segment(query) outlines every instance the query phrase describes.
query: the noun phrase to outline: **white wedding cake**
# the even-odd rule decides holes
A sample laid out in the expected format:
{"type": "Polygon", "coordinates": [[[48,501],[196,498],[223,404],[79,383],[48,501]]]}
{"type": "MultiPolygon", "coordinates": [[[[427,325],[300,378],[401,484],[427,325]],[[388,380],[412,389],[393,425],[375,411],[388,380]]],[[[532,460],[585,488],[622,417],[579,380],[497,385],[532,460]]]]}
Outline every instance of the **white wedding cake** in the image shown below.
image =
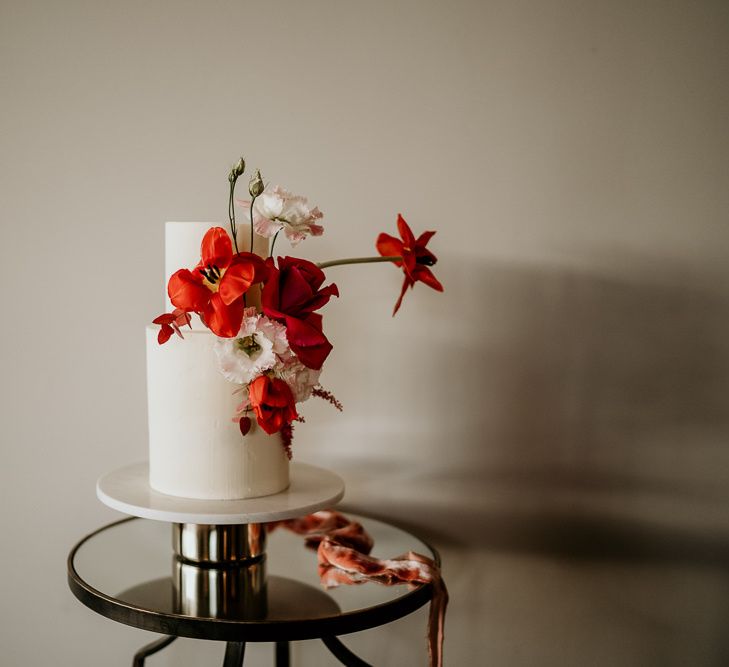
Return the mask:
{"type": "MultiPolygon", "coordinates": [[[[175,336],[164,346],[157,341],[159,326],[149,325],[146,332],[150,487],[167,495],[200,499],[243,499],[275,494],[289,486],[289,461],[279,433],[270,436],[252,420],[251,430],[244,436],[233,415],[242,398],[233,391],[237,388],[219,372],[213,345],[216,338],[193,314],[192,329],[183,327],[184,341],[175,336]]],[[[165,229],[165,291],[170,276],[180,268],[194,268],[200,260],[201,241],[209,228],[223,225],[199,222],[167,222],[165,229]]],[[[255,253],[266,258],[269,240],[256,235],[254,245],[255,253]]],[[[248,249],[249,225],[238,225],[237,237],[248,249]]],[[[257,287],[249,293],[248,305],[256,305],[257,287]]],[[[166,295],[166,313],[175,309],[166,295]]]]}

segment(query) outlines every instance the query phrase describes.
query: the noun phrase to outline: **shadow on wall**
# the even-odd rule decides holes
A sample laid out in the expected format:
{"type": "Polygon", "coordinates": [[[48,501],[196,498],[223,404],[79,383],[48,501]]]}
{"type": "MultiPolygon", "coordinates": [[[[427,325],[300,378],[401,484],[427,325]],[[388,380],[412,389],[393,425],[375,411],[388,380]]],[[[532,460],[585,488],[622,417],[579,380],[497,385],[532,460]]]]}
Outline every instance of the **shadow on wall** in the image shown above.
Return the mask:
{"type": "MultiPolygon", "coordinates": [[[[549,552],[587,558],[667,558],[729,562],[729,300],[726,293],[685,286],[667,286],[667,282],[610,279],[573,271],[466,262],[453,271],[439,273],[451,294],[431,331],[446,354],[433,355],[426,367],[413,350],[398,361],[413,372],[407,381],[417,388],[438,377],[440,386],[448,388],[429,409],[443,415],[419,441],[404,445],[416,464],[394,468],[377,463],[377,457],[357,462],[348,484],[347,506],[408,524],[437,541],[549,552]]],[[[407,305],[427,319],[427,307],[413,298],[407,305]]]]}

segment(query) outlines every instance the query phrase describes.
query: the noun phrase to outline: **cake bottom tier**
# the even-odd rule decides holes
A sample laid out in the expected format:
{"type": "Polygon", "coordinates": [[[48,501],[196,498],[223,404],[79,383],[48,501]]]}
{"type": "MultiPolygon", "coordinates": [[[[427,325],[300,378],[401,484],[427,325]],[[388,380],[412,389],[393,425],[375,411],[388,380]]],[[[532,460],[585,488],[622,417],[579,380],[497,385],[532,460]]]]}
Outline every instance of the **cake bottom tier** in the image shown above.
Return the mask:
{"type": "Polygon", "coordinates": [[[150,486],[157,491],[174,496],[202,499],[243,499],[275,494],[289,486],[289,461],[278,434],[268,435],[253,421],[253,428],[243,437],[233,417],[241,395],[233,393],[236,386],[225,379],[217,370],[217,360],[213,347],[215,336],[208,331],[186,331],[184,340],[175,337],[163,346],[157,343],[157,327],[149,326],[146,331],[150,478],[150,486]]]}

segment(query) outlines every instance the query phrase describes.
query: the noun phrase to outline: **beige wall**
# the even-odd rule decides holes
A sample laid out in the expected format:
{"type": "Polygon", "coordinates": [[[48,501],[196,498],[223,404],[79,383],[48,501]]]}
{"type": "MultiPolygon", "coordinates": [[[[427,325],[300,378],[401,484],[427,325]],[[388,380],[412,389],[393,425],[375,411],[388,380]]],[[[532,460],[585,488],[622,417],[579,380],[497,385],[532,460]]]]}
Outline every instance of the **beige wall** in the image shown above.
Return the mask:
{"type": "MultiPolygon", "coordinates": [[[[164,220],[225,218],[227,168],[240,151],[270,179],[311,197],[325,212],[326,236],[300,247],[312,259],[365,253],[401,211],[417,230],[438,229],[432,244],[445,295],[418,286],[394,321],[388,316],[400,285],[395,271],[385,266],[331,269],[344,296],[327,308],[325,325],[336,347],[322,380],[347,406],[341,417],[323,405],[307,407],[308,424],[297,431],[296,458],[338,470],[348,481],[346,504],[413,525],[443,550],[452,596],[446,651],[451,665],[716,665],[729,660],[725,623],[729,609],[729,368],[728,211],[729,13],[724,2],[91,2],[7,2],[0,3],[0,267],[4,312],[1,347],[3,591],[0,615],[3,665],[126,665],[148,634],[101,619],[72,599],[64,580],[64,555],[80,536],[117,516],[96,502],[93,485],[99,473],[145,457],[144,324],[161,310],[164,220]]],[[[376,665],[424,664],[423,612],[388,628],[352,637],[349,643],[376,665]]],[[[157,666],[223,662],[220,646],[185,640],[154,659],[157,666]]],[[[297,664],[330,664],[315,646],[297,647],[297,664]]],[[[270,664],[267,649],[256,647],[249,664],[270,664]]]]}

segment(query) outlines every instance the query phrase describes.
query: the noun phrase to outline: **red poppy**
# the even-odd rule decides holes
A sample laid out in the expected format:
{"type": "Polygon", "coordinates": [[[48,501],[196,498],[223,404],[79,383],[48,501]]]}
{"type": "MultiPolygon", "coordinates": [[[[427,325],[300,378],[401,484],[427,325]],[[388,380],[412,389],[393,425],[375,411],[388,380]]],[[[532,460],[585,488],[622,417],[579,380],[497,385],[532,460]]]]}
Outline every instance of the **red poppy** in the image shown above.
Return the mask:
{"type": "Polygon", "coordinates": [[[403,269],[405,277],[401,292],[393,311],[393,317],[399,309],[406,290],[419,281],[442,293],[443,287],[428,268],[437,262],[437,258],[425,247],[435,231],[426,231],[416,239],[407,223],[402,216],[398,215],[397,224],[401,239],[382,233],[377,238],[376,247],[381,256],[402,256],[404,260],[393,262],[403,269]]]}
{"type": "Polygon", "coordinates": [[[326,276],[322,270],[313,263],[303,259],[290,257],[278,257],[278,269],[270,258],[267,261],[268,271],[261,296],[263,314],[286,325],[288,342],[291,348],[303,364],[310,368],[317,370],[321,368],[332,347],[322,330],[322,316],[314,312],[324,306],[332,296],[339,296],[338,289],[334,283],[321,288],[326,276]]]}
{"type": "Polygon", "coordinates": [[[295,406],[295,400],[289,385],[284,381],[278,378],[271,378],[266,375],[261,375],[249,384],[249,400],[257,418],[258,423],[264,431],[270,435],[279,431],[282,427],[298,418],[295,406]]]}
{"type": "Polygon", "coordinates": [[[234,337],[240,329],[245,305],[242,297],[252,285],[262,280],[266,272],[264,261],[255,254],[244,252],[234,254],[230,237],[222,227],[213,227],[205,234],[201,246],[201,261],[193,270],[180,269],[170,277],[168,284],[168,294],[173,305],[186,312],[195,312],[199,314],[208,328],[221,337],[234,337]]]}

